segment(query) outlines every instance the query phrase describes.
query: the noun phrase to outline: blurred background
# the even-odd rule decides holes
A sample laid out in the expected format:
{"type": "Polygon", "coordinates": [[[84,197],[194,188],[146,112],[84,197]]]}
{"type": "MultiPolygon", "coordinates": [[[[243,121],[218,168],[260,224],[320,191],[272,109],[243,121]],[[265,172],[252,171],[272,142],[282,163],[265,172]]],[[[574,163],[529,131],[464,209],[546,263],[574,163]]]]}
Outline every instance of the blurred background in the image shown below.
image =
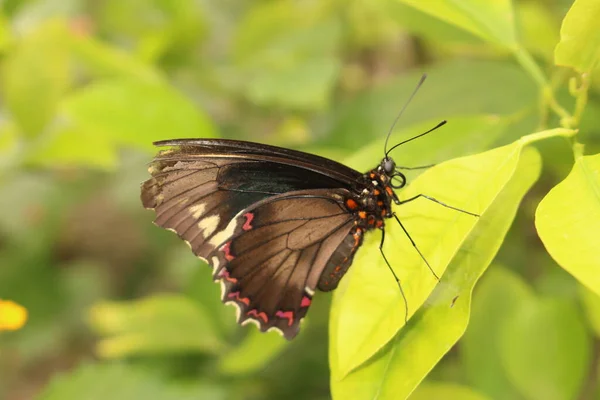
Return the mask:
{"type": "MultiPolygon", "coordinates": [[[[424,71],[430,77],[399,123],[399,129],[416,134],[410,127],[447,119],[472,133],[467,139],[429,155],[427,143],[443,140],[445,128],[423,139],[417,158],[422,165],[493,148],[541,128],[558,126],[557,119],[540,113],[538,85],[507,50],[396,0],[218,0],[0,0],[0,298],[14,301],[28,309],[28,320],[20,330],[0,332],[0,398],[10,400],[41,399],[330,399],[327,344],[329,294],[318,294],[302,332],[291,344],[271,334],[259,335],[254,327],[236,327],[233,308],[221,306],[218,285],[211,282],[210,271],[176,236],[151,224],[154,214],[141,208],[138,185],[147,178],[146,165],[153,155],[152,140],[182,137],[219,137],[249,140],[311,151],[343,162],[365,146],[381,146],[392,121],[424,71]]],[[[537,202],[569,172],[573,159],[567,143],[556,138],[539,145],[546,162],[543,176],[526,198],[498,257],[475,290],[471,323],[464,337],[430,374],[426,381],[465,386],[471,399],[599,399],[598,381],[600,302],[557,265],[544,250],[532,223],[537,202]],[[496,340],[511,344],[511,338],[520,338],[519,346],[550,343],[538,360],[520,360],[518,346],[511,352],[495,347],[496,340]],[[512,323],[509,313],[534,297],[541,307],[533,320],[512,323]]],[[[520,0],[513,3],[521,43],[551,78],[561,104],[572,105],[565,83],[570,73],[550,67],[561,21],[572,3],[567,0],[520,0]]],[[[596,78],[581,126],[581,138],[590,154],[599,151],[600,87],[596,78]]],[[[378,157],[360,162],[367,166],[378,163],[378,157]]]]}

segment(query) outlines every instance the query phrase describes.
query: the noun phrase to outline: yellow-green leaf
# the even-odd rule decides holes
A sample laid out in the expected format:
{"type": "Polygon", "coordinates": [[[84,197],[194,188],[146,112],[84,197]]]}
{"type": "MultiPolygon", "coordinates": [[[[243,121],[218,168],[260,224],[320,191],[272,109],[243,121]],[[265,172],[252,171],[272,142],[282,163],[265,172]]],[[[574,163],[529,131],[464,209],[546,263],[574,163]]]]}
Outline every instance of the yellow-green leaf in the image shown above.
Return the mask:
{"type": "Polygon", "coordinates": [[[600,337],[600,296],[593,292],[583,285],[579,285],[579,290],[580,298],[584,308],[585,313],[587,317],[588,323],[591,327],[595,333],[596,337],[600,337]]]}
{"type": "Polygon", "coordinates": [[[38,136],[53,118],[59,101],[69,83],[67,33],[65,25],[60,21],[49,21],[42,25],[17,42],[13,50],[8,53],[2,72],[2,78],[3,90],[8,110],[20,127],[22,132],[30,137],[38,136]]]}
{"type": "Polygon", "coordinates": [[[469,387],[453,383],[440,383],[442,382],[431,383],[427,382],[419,387],[409,398],[409,400],[430,400],[434,399],[469,400],[491,400],[491,399],[469,387]]]}
{"type": "Polygon", "coordinates": [[[76,129],[73,127],[60,127],[49,132],[27,148],[26,161],[31,164],[49,167],[83,165],[104,168],[114,168],[117,163],[117,146],[107,137],[96,132],[87,130],[84,128],[76,129]]]}
{"type": "Polygon", "coordinates": [[[111,76],[133,78],[149,82],[157,82],[164,80],[159,71],[149,64],[131,54],[117,48],[109,46],[91,36],[73,36],[70,43],[73,56],[78,61],[93,75],[102,77],[111,76]]]}
{"type": "MultiPolygon", "coordinates": [[[[386,344],[404,326],[405,316],[404,301],[393,278],[379,251],[380,235],[376,232],[368,234],[351,268],[334,294],[330,328],[331,344],[330,360],[333,375],[341,378],[366,361],[386,344]]],[[[455,159],[432,168],[424,173],[407,188],[399,192],[400,199],[407,199],[422,193],[455,207],[475,213],[484,213],[511,179],[520,159],[522,148],[532,141],[556,135],[571,135],[574,131],[557,129],[529,135],[510,145],[472,156],[455,159]]],[[[451,260],[459,254],[465,240],[477,223],[477,218],[441,206],[422,198],[397,208],[396,212],[420,250],[437,274],[441,276],[451,260]]],[[[386,242],[384,250],[390,263],[401,280],[407,300],[409,317],[424,303],[438,282],[413,247],[402,230],[393,219],[386,223],[386,242]]]]}
{"type": "Polygon", "coordinates": [[[196,400],[201,399],[222,400],[229,398],[225,390],[215,385],[197,381],[187,385],[166,380],[163,376],[151,372],[146,369],[125,364],[112,363],[110,364],[85,364],[66,374],[56,374],[50,383],[34,399],[39,400],[68,400],[72,399],[99,400],[109,399],[114,400],[196,400]]]}
{"type": "Polygon", "coordinates": [[[97,82],[71,94],[63,103],[64,112],[75,127],[106,137],[119,144],[134,145],[142,148],[153,149],[152,142],[156,140],[180,137],[216,137],[215,128],[208,116],[198,107],[174,88],[162,83],[152,83],[129,79],[115,79],[97,82]]]}
{"type": "Polygon", "coordinates": [[[574,276],[583,284],[598,295],[600,295],[600,254],[597,240],[600,236],[600,154],[591,156],[578,156],[572,170],[566,179],[553,188],[540,203],[536,211],[535,223],[538,233],[547,250],[557,263],[574,276]]]}
{"type": "Polygon", "coordinates": [[[337,17],[332,17],[323,2],[262,2],[253,7],[240,23],[234,38],[233,47],[234,66],[232,70],[222,76],[223,84],[240,88],[250,100],[258,104],[265,105],[285,106],[303,109],[323,109],[327,107],[341,67],[340,57],[335,56],[342,37],[341,25],[337,17]]]}
{"type": "Polygon", "coordinates": [[[240,345],[232,349],[219,360],[219,370],[226,374],[247,374],[258,370],[262,368],[282,351],[288,343],[278,332],[269,332],[263,333],[256,329],[251,329],[240,345]]]}
{"type": "MultiPolygon", "coordinates": [[[[456,253],[433,293],[402,330],[374,356],[367,362],[346,375],[347,365],[340,366],[340,354],[345,351],[343,344],[335,335],[339,335],[342,327],[350,331],[361,328],[339,317],[345,289],[343,279],[337,292],[342,291],[341,296],[335,296],[331,319],[331,330],[330,363],[332,367],[331,385],[334,398],[370,399],[377,398],[405,399],[439,360],[454,344],[464,332],[468,321],[471,296],[473,286],[495,256],[513,219],[521,199],[537,178],[540,171],[540,156],[534,149],[527,147],[510,173],[505,186],[494,197],[493,203],[488,206],[478,222],[466,237],[461,249],[456,253]]],[[[390,277],[379,272],[383,268],[374,256],[369,266],[357,264],[353,268],[366,270],[370,268],[380,281],[376,283],[369,277],[362,294],[366,304],[360,305],[354,314],[360,323],[365,320],[365,313],[379,314],[380,307],[372,300],[379,297],[388,304],[386,318],[394,321],[389,323],[384,320],[378,321],[381,329],[388,329],[394,322],[399,325],[403,322],[402,309],[402,301],[390,277]]],[[[483,157],[478,155],[449,162],[451,171],[458,165],[478,165],[483,157]]],[[[405,281],[405,286],[421,287],[427,285],[432,278],[424,273],[412,281],[405,281]]],[[[408,268],[427,269],[423,266],[401,261],[399,273],[408,268]]],[[[482,154],[493,156],[493,152],[505,152],[506,147],[482,154]]],[[[419,304],[409,298],[413,312],[419,304]]],[[[428,182],[424,173],[418,181],[428,182]]],[[[418,218],[418,214],[414,214],[415,219],[424,222],[427,218],[418,218]]],[[[379,340],[380,334],[375,332],[372,339],[379,340]]],[[[435,213],[431,219],[438,219],[442,214],[435,213]]],[[[486,187],[479,187],[485,197],[486,187]]],[[[431,235],[440,239],[439,233],[431,235]]],[[[351,313],[346,312],[348,318],[352,317],[351,313]]],[[[424,255],[432,255],[426,250],[424,255]]],[[[434,268],[440,267],[434,262],[434,268]]],[[[357,274],[351,270],[348,274],[357,274]]]]}
{"type": "Polygon", "coordinates": [[[555,49],[555,63],[558,65],[569,66],[574,68],[580,72],[588,72],[592,70],[600,55],[600,30],[598,27],[598,21],[600,21],[600,3],[596,0],[575,0],[564,19],[560,31],[560,40],[555,49]]]}
{"type": "Polygon", "coordinates": [[[427,1],[415,0],[397,0],[416,8],[425,13],[430,14],[444,21],[457,26],[478,36],[485,40],[511,48],[515,48],[517,43],[514,14],[511,0],[431,0],[427,1]]]}
{"type": "Polygon", "coordinates": [[[559,400],[576,398],[586,377],[591,355],[591,342],[576,305],[570,300],[543,298],[523,304],[502,327],[500,341],[501,354],[506,373],[525,398],[532,400],[559,400]]]}
{"type": "Polygon", "coordinates": [[[90,324],[101,334],[106,337],[99,342],[97,350],[101,357],[110,358],[116,358],[144,354],[157,354],[179,352],[217,352],[223,349],[224,345],[218,335],[211,321],[201,307],[183,296],[165,294],[157,295],[140,300],[128,302],[109,302],[101,303],[93,307],[90,312],[90,324]]]}
{"type": "Polygon", "coordinates": [[[501,328],[506,324],[510,324],[510,319],[514,312],[535,299],[532,289],[516,274],[505,268],[493,264],[481,280],[474,294],[473,303],[469,325],[461,341],[461,362],[468,384],[494,398],[511,399],[519,398],[518,394],[506,375],[501,356],[501,351],[499,345],[501,328]]]}

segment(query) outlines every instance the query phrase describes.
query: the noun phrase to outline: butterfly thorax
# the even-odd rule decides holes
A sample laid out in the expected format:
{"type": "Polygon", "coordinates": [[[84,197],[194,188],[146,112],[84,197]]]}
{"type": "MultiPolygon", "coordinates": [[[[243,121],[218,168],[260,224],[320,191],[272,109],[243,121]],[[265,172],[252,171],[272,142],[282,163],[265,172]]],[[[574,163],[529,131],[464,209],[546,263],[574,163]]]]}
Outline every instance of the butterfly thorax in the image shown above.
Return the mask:
{"type": "Polygon", "coordinates": [[[393,201],[397,198],[392,186],[390,177],[385,171],[383,163],[382,164],[364,174],[361,184],[362,191],[354,197],[347,199],[345,203],[348,210],[356,215],[355,225],[365,230],[369,230],[377,228],[383,228],[384,224],[384,219],[392,217],[391,206],[393,201]]]}

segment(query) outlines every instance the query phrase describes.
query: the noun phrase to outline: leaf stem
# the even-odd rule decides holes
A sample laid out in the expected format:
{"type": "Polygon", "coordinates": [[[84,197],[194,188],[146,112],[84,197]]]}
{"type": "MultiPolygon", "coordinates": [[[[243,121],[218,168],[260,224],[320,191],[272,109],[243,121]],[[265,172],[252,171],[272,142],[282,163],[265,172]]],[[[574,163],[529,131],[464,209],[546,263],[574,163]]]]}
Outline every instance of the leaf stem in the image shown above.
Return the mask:
{"type": "Polygon", "coordinates": [[[569,88],[571,93],[575,98],[575,107],[574,112],[572,118],[573,126],[577,127],[579,124],[584,110],[588,100],[588,92],[590,84],[590,73],[583,73],[580,75],[581,83],[577,88],[576,83],[576,79],[574,76],[569,82],[569,88]]]}
{"type": "Polygon", "coordinates": [[[575,121],[572,115],[564,108],[559,104],[554,96],[554,92],[552,86],[537,63],[526,49],[519,45],[512,49],[513,55],[526,72],[534,79],[541,89],[540,98],[540,128],[546,128],[548,116],[548,107],[561,118],[561,126],[565,128],[569,128],[573,127],[575,121]]]}
{"type": "Polygon", "coordinates": [[[528,51],[523,48],[523,47],[519,45],[511,49],[516,59],[526,72],[528,72],[531,76],[542,89],[549,86],[548,80],[538,65],[528,51]]]}

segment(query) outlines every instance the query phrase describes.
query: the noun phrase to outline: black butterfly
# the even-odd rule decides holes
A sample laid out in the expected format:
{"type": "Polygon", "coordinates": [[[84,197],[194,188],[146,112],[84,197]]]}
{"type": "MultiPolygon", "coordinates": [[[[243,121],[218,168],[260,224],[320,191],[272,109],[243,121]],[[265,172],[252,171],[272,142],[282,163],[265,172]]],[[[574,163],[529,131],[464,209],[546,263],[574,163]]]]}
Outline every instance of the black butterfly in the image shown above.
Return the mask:
{"type": "Polygon", "coordinates": [[[400,201],[394,191],[405,186],[407,180],[387,153],[397,146],[421,136],[443,125],[445,121],[429,131],[401,143],[388,150],[379,165],[364,174],[329,159],[298,151],[255,143],[220,139],[181,139],[156,142],[156,146],[171,146],[156,156],[148,170],[153,177],[142,184],[141,197],[144,207],[156,210],[155,224],[175,232],[188,243],[194,253],[212,266],[214,280],[222,282],[222,302],[232,302],[237,306],[239,323],[255,321],[263,332],[273,327],[290,340],[298,333],[301,319],[306,315],[315,290],[328,291],[335,289],[349,267],[367,231],[378,229],[382,232],[380,251],[385,240],[384,219],[394,217],[410,237],[392,210],[392,203],[402,204],[424,197],[452,209],[460,210],[423,195],[400,201]]]}

